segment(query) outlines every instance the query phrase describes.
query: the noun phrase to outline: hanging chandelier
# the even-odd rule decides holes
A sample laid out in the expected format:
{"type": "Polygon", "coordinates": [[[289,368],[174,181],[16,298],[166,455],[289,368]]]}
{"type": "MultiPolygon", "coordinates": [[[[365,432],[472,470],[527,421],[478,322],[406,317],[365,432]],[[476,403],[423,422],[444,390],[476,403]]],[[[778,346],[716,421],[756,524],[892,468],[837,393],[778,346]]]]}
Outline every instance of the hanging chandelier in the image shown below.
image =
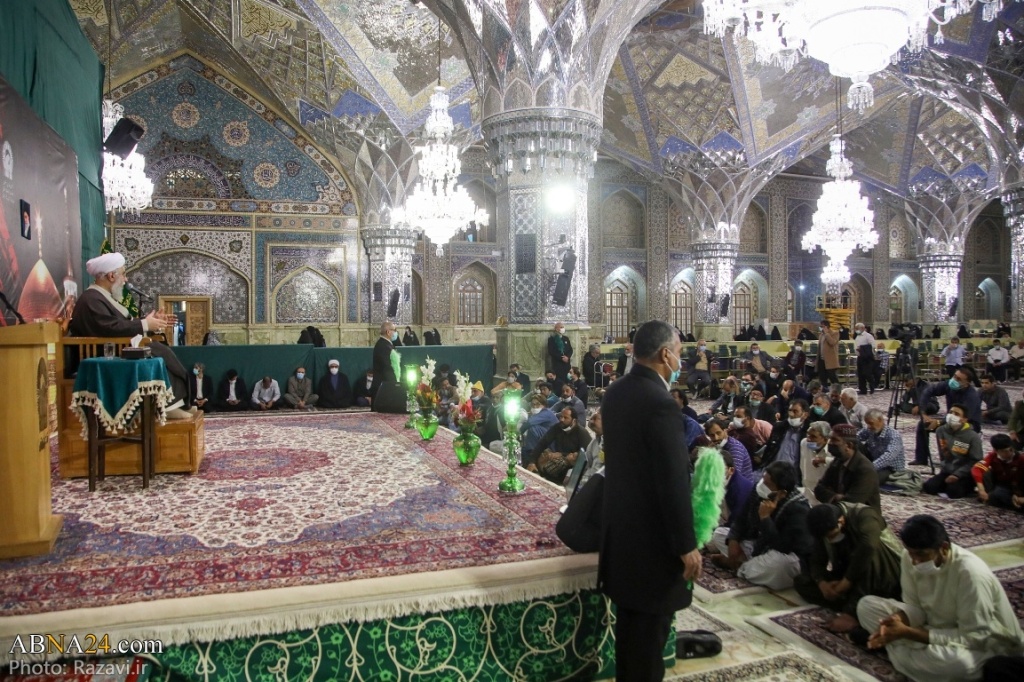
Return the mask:
{"type": "Polygon", "coordinates": [[[442,256],[444,245],[452,239],[458,231],[468,229],[470,222],[485,226],[489,219],[487,212],[477,207],[465,189],[457,184],[461,169],[459,148],[450,142],[455,125],[448,111],[449,97],[444,87],[440,85],[440,19],[438,25],[438,83],[430,100],[431,110],[424,128],[427,144],[415,146],[415,152],[420,155],[419,168],[420,178],[406,199],[404,206],[397,207],[392,213],[392,224],[409,226],[421,230],[426,238],[436,245],[436,256],[442,256]]]}
{"type": "Polygon", "coordinates": [[[1003,0],[704,0],[704,32],[722,38],[729,29],[753,42],[756,62],[779,67],[788,72],[802,55],[810,56],[828,65],[832,75],[853,80],[848,99],[849,107],[861,113],[874,104],[873,89],[868,80],[870,76],[883,70],[904,48],[917,53],[926,45],[929,26],[933,22],[937,26],[933,40],[937,45],[943,42],[942,27],[957,17],[969,12],[979,3],[983,5],[983,20],[992,22],[1003,8],[1003,0]]]}
{"type": "MultiPolygon", "coordinates": [[[[125,159],[104,150],[102,178],[106,212],[137,212],[150,206],[154,189],[153,182],[145,175],[145,157],[135,150],[125,159]]],[[[124,107],[110,99],[104,99],[102,103],[102,116],[103,138],[107,139],[117,122],[124,117],[124,107]]]]}
{"type": "Polygon", "coordinates": [[[845,144],[842,138],[842,120],[837,81],[836,97],[837,123],[838,131],[830,143],[830,158],[826,165],[826,170],[833,180],[823,185],[810,230],[803,237],[801,244],[803,249],[812,252],[819,247],[829,258],[829,263],[822,275],[823,282],[827,285],[838,286],[849,279],[849,272],[846,267],[846,260],[858,247],[866,253],[878,243],[878,234],[874,229],[873,211],[869,208],[867,198],[862,196],[860,182],[852,179],[852,165],[845,155],[845,144]]]}
{"type": "MultiPolygon", "coordinates": [[[[110,153],[104,147],[102,179],[106,213],[127,212],[135,214],[151,205],[154,188],[152,181],[145,175],[145,158],[134,149],[127,156],[110,153]]],[[[102,102],[101,118],[102,124],[103,140],[108,141],[115,127],[124,116],[124,107],[110,96],[112,78],[113,0],[105,6],[107,13],[107,59],[105,65],[107,84],[107,96],[102,102]]]]}

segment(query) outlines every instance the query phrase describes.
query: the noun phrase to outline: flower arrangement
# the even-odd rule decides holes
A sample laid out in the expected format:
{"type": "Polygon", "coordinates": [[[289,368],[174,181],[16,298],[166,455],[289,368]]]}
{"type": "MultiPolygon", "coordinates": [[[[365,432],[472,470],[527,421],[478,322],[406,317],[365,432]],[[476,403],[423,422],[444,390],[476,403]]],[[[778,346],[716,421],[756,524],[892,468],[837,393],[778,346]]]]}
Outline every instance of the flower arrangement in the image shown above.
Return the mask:
{"type": "Polygon", "coordinates": [[[482,414],[479,410],[475,410],[471,400],[467,400],[459,405],[456,414],[456,422],[461,432],[474,431],[482,418],[482,414]]]}
{"type": "Polygon", "coordinates": [[[415,398],[420,409],[431,409],[435,408],[439,401],[439,394],[433,389],[429,383],[421,381],[416,388],[415,393],[415,398]]]}

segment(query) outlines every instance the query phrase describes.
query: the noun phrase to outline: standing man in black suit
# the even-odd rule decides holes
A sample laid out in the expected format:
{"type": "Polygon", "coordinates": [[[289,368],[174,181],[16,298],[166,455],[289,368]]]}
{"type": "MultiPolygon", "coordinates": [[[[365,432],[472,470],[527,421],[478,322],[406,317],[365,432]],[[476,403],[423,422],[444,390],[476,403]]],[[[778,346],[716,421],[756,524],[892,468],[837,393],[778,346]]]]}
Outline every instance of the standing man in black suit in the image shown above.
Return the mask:
{"type": "Polygon", "coordinates": [[[696,543],[691,502],[689,460],[682,414],[668,390],[681,371],[680,342],[672,326],[657,320],[641,325],[633,340],[635,363],[630,373],[610,385],[603,399],[605,461],[606,465],[598,587],[616,604],[616,679],[632,681],[662,680],[665,670],[662,655],[674,613],[692,603],[692,584],[701,574],[701,559],[696,543]]]}
{"type": "MultiPolygon", "coordinates": [[[[395,347],[394,343],[398,340],[397,328],[394,322],[386,321],[381,326],[380,335],[375,344],[373,351],[373,379],[370,390],[370,397],[374,402],[382,383],[398,381],[395,371],[391,362],[391,354],[395,347]]],[[[376,409],[376,405],[372,403],[371,408],[376,409]]]]}
{"type": "Polygon", "coordinates": [[[554,325],[553,333],[548,338],[547,347],[550,371],[554,373],[557,381],[562,382],[570,381],[569,374],[571,367],[571,360],[573,353],[572,345],[568,337],[564,334],[565,328],[563,322],[559,322],[554,325]]]}

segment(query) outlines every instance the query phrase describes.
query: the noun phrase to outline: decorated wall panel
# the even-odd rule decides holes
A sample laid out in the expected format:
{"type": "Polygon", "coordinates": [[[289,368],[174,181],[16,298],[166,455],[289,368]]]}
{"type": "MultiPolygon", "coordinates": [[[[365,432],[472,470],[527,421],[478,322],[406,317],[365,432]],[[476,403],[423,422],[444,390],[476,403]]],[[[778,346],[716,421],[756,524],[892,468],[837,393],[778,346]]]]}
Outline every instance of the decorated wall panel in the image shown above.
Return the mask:
{"type": "Polygon", "coordinates": [[[128,276],[133,285],[157,298],[161,296],[212,296],[213,321],[214,325],[243,324],[249,322],[249,301],[250,283],[245,277],[219,258],[191,251],[178,251],[160,250],[158,254],[128,269],[128,276]]]}
{"type": "Polygon", "coordinates": [[[273,318],[277,323],[338,323],[341,318],[341,296],[336,284],[327,276],[309,267],[304,267],[299,271],[294,273],[282,282],[275,292],[273,318]]]}

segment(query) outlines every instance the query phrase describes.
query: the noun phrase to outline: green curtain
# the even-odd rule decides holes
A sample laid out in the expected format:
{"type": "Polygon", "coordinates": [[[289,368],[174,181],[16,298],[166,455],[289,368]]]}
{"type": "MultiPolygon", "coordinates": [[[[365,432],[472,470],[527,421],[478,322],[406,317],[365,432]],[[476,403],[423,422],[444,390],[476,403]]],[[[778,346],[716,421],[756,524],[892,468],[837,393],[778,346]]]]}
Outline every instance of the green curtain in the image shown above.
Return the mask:
{"type": "Polygon", "coordinates": [[[82,233],[82,266],[89,257],[96,256],[103,237],[104,209],[101,180],[102,146],[101,102],[104,73],[103,66],[82,30],[67,0],[38,0],[24,1],[4,0],[0,5],[0,72],[29,104],[71,147],[77,155],[82,233]]]}

